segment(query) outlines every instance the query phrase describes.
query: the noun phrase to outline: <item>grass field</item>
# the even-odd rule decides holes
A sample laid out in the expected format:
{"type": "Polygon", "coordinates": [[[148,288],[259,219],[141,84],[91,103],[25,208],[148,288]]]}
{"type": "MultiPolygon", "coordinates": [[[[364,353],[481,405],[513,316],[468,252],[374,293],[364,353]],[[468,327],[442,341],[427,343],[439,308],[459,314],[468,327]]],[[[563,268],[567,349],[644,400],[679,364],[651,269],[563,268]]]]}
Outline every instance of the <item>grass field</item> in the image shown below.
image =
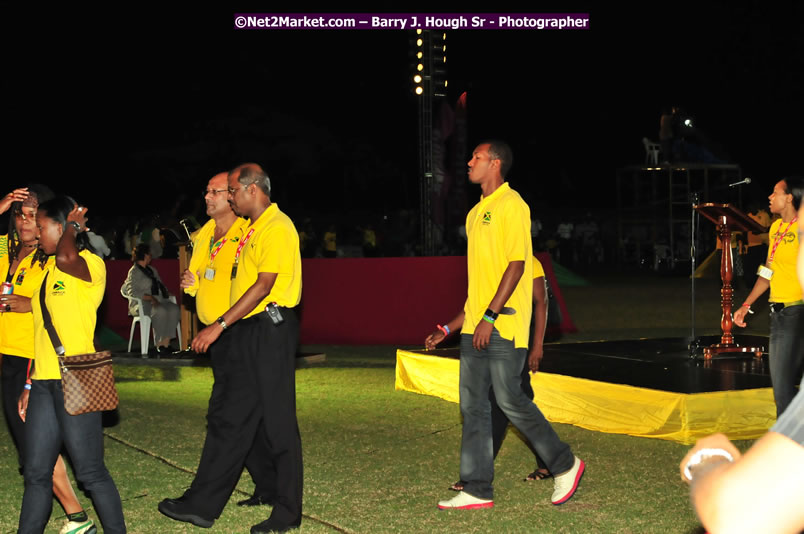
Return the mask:
{"type": "MultiPolygon", "coordinates": [[[[298,415],[304,450],[305,479],[303,533],[353,532],[610,532],[615,533],[698,532],[698,523],[688,504],[687,489],[678,477],[677,466],[687,447],[672,442],[592,432],[567,425],[554,425],[558,433],[588,465],[587,472],[576,496],[560,508],[550,505],[552,481],[523,483],[522,478],[534,468],[533,456],[514,432],[510,431],[495,465],[495,509],[471,511],[438,511],[436,502],[453,494],[445,489],[457,478],[461,426],[458,406],[435,398],[394,391],[394,347],[312,347],[327,352],[327,362],[297,370],[298,415]]],[[[179,496],[192,480],[204,438],[206,404],[212,384],[211,370],[204,367],[157,367],[117,365],[116,372],[121,400],[117,425],[106,428],[106,461],[121,493],[130,533],[202,532],[195,527],[171,521],[157,512],[157,504],[162,498],[179,496]]],[[[569,288],[564,291],[573,318],[582,331],[567,340],[637,337],[684,335],[688,328],[688,297],[678,279],[669,284],[598,283],[595,287],[569,288]],[[620,314],[607,313],[602,305],[590,306],[595,301],[611,306],[619,302],[620,314]]],[[[0,432],[0,533],[15,531],[22,494],[22,480],[17,471],[14,448],[4,428],[0,432]]],[[[269,508],[242,510],[233,503],[254,489],[245,475],[225,511],[209,532],[247,532],[250,526],[268,517],[269,508]]],[[[56,503],[48,532],[57,532],[64,515],[56,503]]],[[[719,312],[703,308],[699,319],[703,329],[712,316],[719,322],[719,312]]],[[[705,333],[717,332],[717,321],[705,333]]],[[[738,442],[742,450],[751,443],[738,442]]]]}

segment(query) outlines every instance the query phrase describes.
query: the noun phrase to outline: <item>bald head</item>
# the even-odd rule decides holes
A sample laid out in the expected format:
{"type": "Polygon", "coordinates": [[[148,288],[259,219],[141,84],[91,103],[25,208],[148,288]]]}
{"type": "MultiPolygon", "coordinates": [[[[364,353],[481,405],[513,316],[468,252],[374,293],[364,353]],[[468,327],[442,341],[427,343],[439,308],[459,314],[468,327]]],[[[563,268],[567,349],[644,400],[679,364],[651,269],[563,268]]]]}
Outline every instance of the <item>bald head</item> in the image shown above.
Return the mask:
{"type": "Polygon", "coordinates": [[[215,175],[209,180],[204,198],[206,205],[206,214],[214,219],[218,219],[233,214],[231,207],[228,202],[228,172],[222,172],[215,175]]]}
{"type": "Polygon", "coordinates": [[[228,175],[235,177],[240,184],[247,186],[254,183],[266,196],[270,197],[271,189],[270,179],[265,171],[258,164],[252,163],[247,163],[235,167],[228,175]]]}

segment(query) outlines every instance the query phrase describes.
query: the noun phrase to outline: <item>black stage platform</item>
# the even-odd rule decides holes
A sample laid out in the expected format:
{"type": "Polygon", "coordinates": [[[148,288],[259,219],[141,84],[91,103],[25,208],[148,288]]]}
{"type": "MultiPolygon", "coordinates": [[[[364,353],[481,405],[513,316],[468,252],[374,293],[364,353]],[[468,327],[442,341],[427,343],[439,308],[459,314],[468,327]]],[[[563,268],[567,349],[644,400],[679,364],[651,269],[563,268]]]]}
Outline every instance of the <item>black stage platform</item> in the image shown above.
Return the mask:
{"type": "MultiPolygon", "coordinates": [[[[545,372],[605,382],[686,394],[766,388],[771,387],[767,357],[757,358],[751,353],[704,360],[699,349],[697,358],[690,358],[689,338],[662,338],[654,339],[547,344],[540,369],[545,372]]],[[[739,345],[768,347],[768,338],[760,336],[737,336],[736,341],[739,345]]],[[[698,339],[698,346],[703,347],[720,341],[720,336],[706,336],[698,339]]],[[[458,347],[437,352],[439,356],[458,358],[459,351],[458,347]]]]}

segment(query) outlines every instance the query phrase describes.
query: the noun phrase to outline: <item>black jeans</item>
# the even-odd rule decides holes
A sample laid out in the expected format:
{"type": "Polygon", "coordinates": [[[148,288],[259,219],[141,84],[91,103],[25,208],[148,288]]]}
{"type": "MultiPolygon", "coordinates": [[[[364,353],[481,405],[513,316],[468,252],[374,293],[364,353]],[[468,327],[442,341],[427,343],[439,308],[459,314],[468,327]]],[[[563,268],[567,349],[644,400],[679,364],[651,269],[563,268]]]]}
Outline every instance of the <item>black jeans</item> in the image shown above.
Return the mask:
{"type": "Polygon", "coordinates": [[[783,308],[779,311],[770,311],[769,365],[777,411],[777,417],[783,413],[797,393],[796,387],[801,380],[804,369],[804,305],[796,305],[783,308]]]}
{"type": "Polygon", "coordinates": [[[24,424],[18,412],[17,402],[23,390],[27,375],[28,364],[32,361],[27,358],[10,355],[2,355],[2,394],[3,410],[10,433],[18,451],[18,458],[20,469],[24,466],[25,435],[24,424]]]}

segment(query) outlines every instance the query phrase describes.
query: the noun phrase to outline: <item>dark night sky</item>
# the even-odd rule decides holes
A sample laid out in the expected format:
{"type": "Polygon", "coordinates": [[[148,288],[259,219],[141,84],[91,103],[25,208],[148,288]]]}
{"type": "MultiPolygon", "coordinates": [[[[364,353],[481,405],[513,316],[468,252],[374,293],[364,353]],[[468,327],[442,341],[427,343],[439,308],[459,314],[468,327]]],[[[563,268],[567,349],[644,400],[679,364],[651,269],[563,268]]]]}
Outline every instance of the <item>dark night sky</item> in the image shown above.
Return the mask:
{"type": "MultiPolygon", "coordinates": [[[[406,31],[232,31],[232,12],[263,11],[267,8],[177,12],[137,7],[139,11],[87,12],[69,10],[38,13],[5,10],[3,18],[5,61],[6,188],[28,181],[48,182],[88,204],[96,203],[96,213],[138,213],[171,205],[181,193],[195,197],[211,174],[248,160],[264,163],[281,201],[297,212],[359,210],[369,206],[374,212],[416,205],[416,110],[409,81],[406,31]]],[[[491,136],[506,138],[514,147],[516,161],[510,179],[534,204],[555,209],[593,208],[613,201],[615,169],[643,160],[642,136],[656,139],[661,107],[678,104],[693,116],[697,125],[757,182],[754,194],[763,195],[778,175],[801,171],[804,9],[800,2],[782,2],[772,8],[754,1],[741,8],[722,2],[712,4],[676,4],[617,12],[584,6],[529,6],[529,12],[591,12],[591,31],[457,31],[448,33],[451,100],[469,90],[469,143],[491,136]]]]}

